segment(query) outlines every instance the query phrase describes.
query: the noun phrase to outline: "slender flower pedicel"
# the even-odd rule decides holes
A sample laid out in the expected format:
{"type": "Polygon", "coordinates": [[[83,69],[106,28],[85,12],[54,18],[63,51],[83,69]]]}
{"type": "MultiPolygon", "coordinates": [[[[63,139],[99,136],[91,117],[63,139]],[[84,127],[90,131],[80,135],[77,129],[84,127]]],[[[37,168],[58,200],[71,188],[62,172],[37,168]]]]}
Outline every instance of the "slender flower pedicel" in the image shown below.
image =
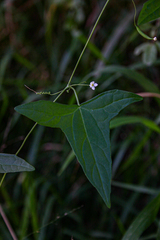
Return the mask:
{"type": "Polygon", "coordinates": [[[89,83],[91,84],[89,85],[92,90],[95,90],[95,86],[96,87],[99,85],[93,81],[89,83]]]}

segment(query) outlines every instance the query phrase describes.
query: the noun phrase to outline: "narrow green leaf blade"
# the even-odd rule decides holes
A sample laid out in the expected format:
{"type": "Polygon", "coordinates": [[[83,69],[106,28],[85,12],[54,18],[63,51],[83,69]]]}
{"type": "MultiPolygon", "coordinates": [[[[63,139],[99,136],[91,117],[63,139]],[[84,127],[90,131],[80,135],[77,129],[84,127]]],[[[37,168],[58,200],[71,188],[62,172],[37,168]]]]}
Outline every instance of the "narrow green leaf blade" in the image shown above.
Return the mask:
{"type": "Polygon", "coordinates": [[[126,233],[122,239],[123,240],[138,240],[141,235],[148,227],[154,220],[157,214],[160,207],[160,193],[156,198],[149,203],[141,212],[138,216],[133,222],[130,226],[126,233]]]}
{"type": "Polygon", "coordinates": [[[144,24],[151,21],[158,19],[160,16],[160,0],[150,0],[145,3],[144,4],[142,9],[138,18],[138,25],[144,24]]]}
{"type": "Polygon", "coordinates": [[[60,176],[68,166],[73,160],[75,158],[75,154],[73,150],[71,150],[71,151],[63,164],[58,173],[58,176],[60,176]]]}
{"type": "Polygon", "coordinates": [[[22,105],[15,108],[15,110],[42,125],[52,127],[60,127],[65,134],[76,156],[89,180],[101,195],[105,203],[110,207],[111,174],[111,154],[110,150],[109,127],[110,120],[118,114],[125,107],[134,102],[142,100],[142,98],[135,94],[113,89],[112,91],[105,92],[84,103],[79,106],[75,105],[67,105],[55,103],[47,101],[40,101],[22,105]]]}
{"type": "Polygon", "coordinates": [[[0,173],[5,173],[18,172],[29,171],[33,171],[36,169],[24,160],[21,158],[20,158],[13,154],[5,154],[1,153],[0,156],[0,173]]]}
{"type": "Polygon", "coordinates": [[[160,133],[160,128],[156,123],[151,120],[141,117],[133,116],[126,116],[122,117],[117,117],[110,122],[110,129],[114,129],[113,128],[128,124],[139,123],[143,124],[144,125],[154,131],[158,133],[160,133]]]}
{"type": "Polygon", "coordinates": [[[121,74],[130,79],[131,79],[136,82],[141,86],[147,91],[152,92],[152,91],[158,93],[160,92],[157,86],[151,80],[147,78],[142,74],[138,72],[137,71],[126,67],[114,65],[109,66],[105,67],[101,70],[100,69],[99,74],[104,73],[117,73],[117,72],[121,74]]]}

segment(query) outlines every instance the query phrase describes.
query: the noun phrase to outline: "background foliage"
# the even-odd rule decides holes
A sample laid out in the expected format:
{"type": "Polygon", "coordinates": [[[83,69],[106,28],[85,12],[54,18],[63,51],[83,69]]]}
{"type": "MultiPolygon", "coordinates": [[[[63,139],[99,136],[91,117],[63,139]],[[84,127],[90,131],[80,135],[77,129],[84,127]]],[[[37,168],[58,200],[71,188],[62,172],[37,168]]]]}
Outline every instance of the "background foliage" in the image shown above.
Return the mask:
{"type": "MultiPolygon", "coordinates": [[[[27,173],[8,174],[2,186],[0,195],[1,205],[11,225],[19,239],[34,239],[38,240],[45,239],[90,239],[121,239],[125,232],[139,212],[154,198],[159,189],[160,155],[159,140],[159,133],[153,127],[153,123],[144,124],[144,118],[159,124],[159,99],[146,97],[142,102],[134,104],[122,111],[120,116],[138,116],[138,124],[129,124],[111,129],[111,139],[113,166],[113,177],[111,199],[111,209],[107,209],[100,196],[88,181],[74,156],[68,143],[62,132],[58,129],[45,128],[39,125],[34,131],[18,156],[25,159],[37,169],[33,172],[27,173]],[[71,162],[64,172],[66,161],[71,162]]],[[[15,154],[22,141],[33,125],[32,121],[15,113],[14,107],[20,104],[40,99],[46,99],[53,100],[54,98],[33,93],[24,87],[25,84],[36,91],[48,91],[55,92],[63,88],[66,84],[92,27],[105,1],[52,0],[40,1],[42,0],[12,1],[0,1],[0,143],[0,152],[15,154]]],[[[80,102],[84,102],[97,94],[110,89],[120,89],[136,93],[143,92],[150,92],[159,93],[159,43],[149,42],[138,35],[133,23],[134,10],[132,2],[128,0],[110,1],[99,23],[94,35],[82,59],[73,80],[75,84],[86,79],[88,83],[92,80],[98,82],[99,86],[94,92],[88,88],[78,87],[80,102]]],[[[150,35],[159,36],[159,21],[142,25],[142,29],[150,35]]],[[[143,235],[143,239],[156,239],[158,223],[158,217],[143,235]]],[[[0,239],[12,239],[2,218],[0,218],[0,239]]],[[[58,102],[69,104],[75,103],[75,99],[71,91],[62,95],[58,102]]],[[[141,9],[144,2],[136,0],[137,11],[141,9]]],[[[132,123],[136,119],[132,118],[132,123]]]]}

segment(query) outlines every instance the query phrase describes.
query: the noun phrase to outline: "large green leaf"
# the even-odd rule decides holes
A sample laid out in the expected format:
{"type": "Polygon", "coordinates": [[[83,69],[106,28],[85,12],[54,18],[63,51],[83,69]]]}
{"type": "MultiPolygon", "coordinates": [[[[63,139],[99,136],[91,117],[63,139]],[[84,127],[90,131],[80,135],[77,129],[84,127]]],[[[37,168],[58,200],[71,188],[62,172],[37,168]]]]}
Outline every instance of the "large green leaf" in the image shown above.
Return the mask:
{"type": "Polygon", "coordinates": [[[157,19],[160,17],[160,0],[150,0],[145,3],[144,4],[139,16],[138,21],[138,25],[140,25],[157,19]]]}
{"type": "Polygon", "coordinates": [[[29,164],[24,160],[21,158],[20,158],[13,154],[5,154],[1,153],[0,156],[0,173],[6,173],[17,172],[30,171],[34,171],[35,169],[34,167],[29,164]]]}
{"type": "Polygon", "coordinates": [[[75,105],[67,105],[55,103],[48,101],[39,101],[18,106],[14,109],[20,113],[35,121],[39,124],[44,126],[61,128],[70,143],[73,150],[85,173],[89,180],[98,191],[109,208],[110,206],[111,174],[111,154],[110,150],[109,127],[110,120],[118,114],[125,107],[134,102],[142,100],[140,96],[120,90],[113,90],[111,91],[105,92],[84,103],[79,106],[75,105]]]}
{"type": "Polygon", "coordinates": [[[137,217],[130,226],[126,233],[122,239],[123,240],[138,240],[141,235],[149,226],[155,219],[157,214],[160,207],[160,193],[158,196],[147,205],[137,217]]]}

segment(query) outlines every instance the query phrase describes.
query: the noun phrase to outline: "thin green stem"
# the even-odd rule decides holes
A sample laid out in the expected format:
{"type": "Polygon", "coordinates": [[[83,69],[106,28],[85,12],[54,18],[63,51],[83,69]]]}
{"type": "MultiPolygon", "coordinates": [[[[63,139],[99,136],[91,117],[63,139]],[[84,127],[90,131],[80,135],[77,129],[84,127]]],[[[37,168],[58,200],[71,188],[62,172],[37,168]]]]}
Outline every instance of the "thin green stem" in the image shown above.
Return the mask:
{"type": "Polygon", "coordinates": [[[3,182],[6,175],[6,173],[4,173],[0,183],[0,187],[1,187],[3,182]]]}
{"type": "Polygon", "coordinates": [[[48,94],[52,96],[54,95],[56,95],[62,92],[60,91],[57,92],[52,94],[52,93],[48,94]]]}
{"type": "Polygon", "coordinates": [[[89,86],[89,84],[74,84],[70,85],[70,87],[77,86],[89,86]]]}
{"type": "Polygon", "coordinates": [[[67,86],[69,86],[71,81],[72,81],[72,79],[76,70],[83,55],[85,50],[86,50],[88,44],[92,36],[99,21],[109,1],[110,0],[107,0],[97,19],[89,36],[83,49],[74,68],[70,78],[68,82],[67,86]]]}
{"type": "Polygon", "coordinates": [[[55,98],[56,99],[52,102],[56,102],[57,100],[63,93],[68,87],[68,85],[61,91],[60,90],[60,94],[55,98]]]}
{"type": "Polygon", "coordinates": [[[20,147],[16,153],[15,155],[19,155],[18,154],[24,145],[29,136],[34,129],[37,125],[37,122],[36,122],[27,135],[23,141],[20,147]]]}
{"type": "Polygon", "coordinates": [[[75,95],[78,107],[79,106],[80,106],[79,100],[78,97],[76,90],[72,87],[70,85],[70,87],[73,91],[75,95]]]}
{"type": "Polygon", "coordinates": [[[26,88],[38,95],[51,95],[51,96],[59,94],[61,91],[57,92],[52,94],[51,92],[37,92],[34,90],[30,88],[26,85],[24,85],[26,88]]]}
{"type": "Polygon", "coordinates": [[[134,24],[136,28],[136,7],[134,1],[132,0],[132,2],[134,6],[135,11],[134,16],[134,24]]]}

